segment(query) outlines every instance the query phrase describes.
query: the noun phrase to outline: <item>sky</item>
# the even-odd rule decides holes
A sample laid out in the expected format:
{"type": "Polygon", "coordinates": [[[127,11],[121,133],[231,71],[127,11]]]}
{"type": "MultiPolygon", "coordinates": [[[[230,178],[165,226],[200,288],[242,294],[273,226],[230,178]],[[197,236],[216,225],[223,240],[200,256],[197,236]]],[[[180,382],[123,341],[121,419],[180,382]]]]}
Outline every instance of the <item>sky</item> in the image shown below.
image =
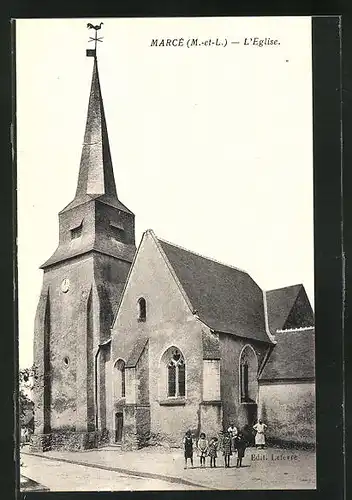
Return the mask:
{"type": "Polygon", "coordinates": [[[31,366],[34,319],[42,283],[41,265],[53,254],[58,242],[58,212],[75,197],[91,80],[93,59],[85,56],[93,30],[87,30],[87,23],[104,23],[98,34],[104,38],[98,47],[99,71],[117,189],[119,198],[136,216],[136,244],[146,229],[153,229],[157,236],[201,254],[246,270],[264,290],[302,283],[314,308],[313,237],[313,174],[311,23],[310,17],[253,18],[41,19],[18,20],[16,29],[18,265],[19,355],[20,367],[31,366]],[[151,46],[151,39],[184,39],[183,46],[151,46]],[[253,38],[278,40],[279,44],[258,46],[250,43],[253,38]],[[223,44],[187,46],[188,38],[198,38],[198,43],[209,40],[223,44]]]}

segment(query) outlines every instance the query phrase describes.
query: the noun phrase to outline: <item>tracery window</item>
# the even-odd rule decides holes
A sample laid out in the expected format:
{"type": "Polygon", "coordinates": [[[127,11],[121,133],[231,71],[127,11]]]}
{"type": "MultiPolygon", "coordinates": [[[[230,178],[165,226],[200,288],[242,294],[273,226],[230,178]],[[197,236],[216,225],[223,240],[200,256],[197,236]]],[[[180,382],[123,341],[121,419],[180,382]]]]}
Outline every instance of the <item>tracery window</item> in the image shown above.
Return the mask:
{"type": "Polygon", "coordinates": [[[257,356],[254,350],[250,345],[246,345],[242,351],[240,357],[240,361],[239,365],[240,371],[239,375],[240,377],[240,398],[242,403],[255,403],[257,399],[258,389],[258,361],[257,356]]]}
{"type": "Polygon", "coordinates": [[[246,362],[242,362],[240,366],[241,392],[241,400],[245,402],[249,400],[248,391],[248,363],[246,362]]]}
{"type": "Polygon", "coordinates": [[[125,367],[125,362],[121,359],[116,362],[115,367],[116,371],[115,376],[115,396],[118,398],[124,398],[125,396],[126,388],[125,367]]]}
{"type": "Polygon", "coordinates": [[[185,397],[185,364],[184,359],[180,351],[176,349],[171,349],[169,361],[167,367],[167,393],[168,397],[185,397]]]}

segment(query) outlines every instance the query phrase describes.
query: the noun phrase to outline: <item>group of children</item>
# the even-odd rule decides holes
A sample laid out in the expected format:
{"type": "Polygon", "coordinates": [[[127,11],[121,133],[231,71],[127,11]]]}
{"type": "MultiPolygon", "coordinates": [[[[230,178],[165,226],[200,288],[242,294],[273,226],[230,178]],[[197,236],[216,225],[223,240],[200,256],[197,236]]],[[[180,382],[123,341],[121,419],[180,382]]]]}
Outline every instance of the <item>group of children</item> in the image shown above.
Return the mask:
{"type": "Polygon", "coordinates": [[[204,432],[201,433],[198,440],[195,443],[195,447],[191,431],[187,431],[183,442],[184,448],[185,468],[187,468],[187,460],[190,460],[192,468],[193,466],[193,459],[194,447],[198,456],[200,459],[200,466],[205,467],[206,456],[210,458],[210,467],[216,467],[216,461],[218,454],[218,450],[224,457],[224,467],[230,467],[230,457],[237,452],[237,462],[236,467],[241,467],[247,444],[243,434],[239,432],[234,433],[230,429],[219,439],[216,437],[211,438],[209,442],[204,432]]]}

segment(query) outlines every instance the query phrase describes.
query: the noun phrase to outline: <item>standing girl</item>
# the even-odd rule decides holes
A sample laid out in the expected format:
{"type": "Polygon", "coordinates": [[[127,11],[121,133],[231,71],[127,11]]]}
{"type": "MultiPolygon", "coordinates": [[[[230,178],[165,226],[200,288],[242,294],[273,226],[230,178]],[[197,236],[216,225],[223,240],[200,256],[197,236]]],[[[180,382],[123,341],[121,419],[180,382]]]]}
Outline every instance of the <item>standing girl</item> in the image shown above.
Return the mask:
{"type": "Polygon", "coordinates": [[[183,442],[184,449],[185,467],[184,467],[186,470],[187,466],[187,459],[190,459],[192,468],[193,466],[193,442],[192,435],[190,430],[188,430],[185,435],[183,442]]]}
{"type": "Polygon", "coordinates": [[[222,442],[222,449],[224,458],[225,466],[226,467],[230,467],[230,457],[232,454],[232,440],[229,432],[226,432],[224,436],[222,442]]]}
{"type": "Polygon", "coordinates": [[[200,458],[200,465],[201,467],[205,467],[205,457],[207,456],[208,450],[208,441],[207,441],[205,433],[201,433],[197,444],[198,454],[200,458]]]}
{"type": "Polygon", "coordinates": [[[216,462],[218,446],[218,439],[215,437],[213,437],[210,442],[209,445],[208,452],[210,459],[210,467],[216,467],[216,462]]]}
{"type": "Polygon", "coordinates": [[[265,428],[266,430],[267,426],[265,423],[264,424],[260,418],[259,420],[253,427],[253,428],[256,432],[255,441],[255,446],[260,448],[263,449],[265,444],[265,428]]]}

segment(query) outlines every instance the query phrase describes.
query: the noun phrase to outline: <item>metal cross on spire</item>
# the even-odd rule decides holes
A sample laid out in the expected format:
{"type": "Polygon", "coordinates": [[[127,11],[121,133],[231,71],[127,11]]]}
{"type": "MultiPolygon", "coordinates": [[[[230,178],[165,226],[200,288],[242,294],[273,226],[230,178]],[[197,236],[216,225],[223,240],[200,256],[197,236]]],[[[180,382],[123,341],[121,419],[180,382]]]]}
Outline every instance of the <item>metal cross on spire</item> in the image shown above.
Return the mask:
{"type": "Polygon", "coordinates": [[[97,35],[98,29],[99,31],[104,23],[102,22],[98,25],[94,25],[90,23],[86,24],[88,29],[93,29],[95,30],[95,34],[94,38],[90,36],[88,42],[94,42],[94,49],[87,49],[85,54],[89,57],[96,57],[97,46],[97,42],[102,42],[103,38],[104,37],[98,37],[97,35]]]}

